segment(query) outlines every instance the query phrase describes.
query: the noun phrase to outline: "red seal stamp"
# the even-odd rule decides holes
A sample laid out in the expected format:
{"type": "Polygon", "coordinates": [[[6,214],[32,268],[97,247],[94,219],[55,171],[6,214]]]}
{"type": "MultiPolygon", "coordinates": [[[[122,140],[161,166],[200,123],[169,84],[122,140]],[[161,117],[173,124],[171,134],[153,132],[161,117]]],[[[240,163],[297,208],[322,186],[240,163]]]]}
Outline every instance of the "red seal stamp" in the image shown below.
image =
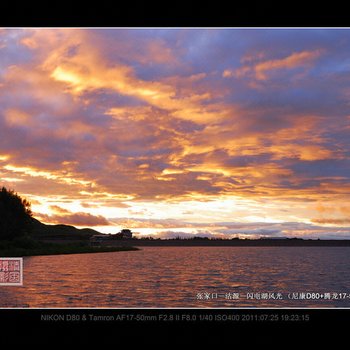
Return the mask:
{"type": "Polygon", "coordinates": [[[0,286],[19,286],[23,285],[23,258],[0,258],[0,286]]]}

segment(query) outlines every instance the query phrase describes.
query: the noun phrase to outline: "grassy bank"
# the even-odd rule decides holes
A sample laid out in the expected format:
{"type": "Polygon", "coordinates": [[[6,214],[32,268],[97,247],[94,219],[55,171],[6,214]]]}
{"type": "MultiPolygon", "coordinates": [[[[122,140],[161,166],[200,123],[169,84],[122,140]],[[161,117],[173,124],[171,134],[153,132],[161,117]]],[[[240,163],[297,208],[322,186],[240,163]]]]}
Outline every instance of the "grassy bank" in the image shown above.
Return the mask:
{"type": "Polygon", "coordinates": [[[40,242],[27,237],[22,237],[11,241],[0,241],[0,257],[21,257],[26,256],[49,255],[72,254],[94,253],[138,250],[138,248],[132,247],[90,247],[87,242],[60,244],[40,242]]]}

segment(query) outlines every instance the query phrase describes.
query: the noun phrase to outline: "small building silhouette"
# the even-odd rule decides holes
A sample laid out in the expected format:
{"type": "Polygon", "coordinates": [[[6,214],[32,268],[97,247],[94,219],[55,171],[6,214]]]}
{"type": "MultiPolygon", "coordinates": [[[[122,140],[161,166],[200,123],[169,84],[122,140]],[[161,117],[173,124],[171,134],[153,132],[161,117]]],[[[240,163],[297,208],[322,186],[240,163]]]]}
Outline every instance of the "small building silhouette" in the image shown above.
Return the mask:
{"type": "Polygon", "coordinates": [[[111,235],[109,234],[96,234],[90,237],[90,245],[93,246],[100,246],[102,242],[103,242],[107,241],[111,239],[111,235]]]}
{"type": "Polygon", "coordinates": [[[124,239],[132,239],[132,235],[133,235],[131,230],[129,229],[122,229],[120,232],[121,238],[124,239]]]}

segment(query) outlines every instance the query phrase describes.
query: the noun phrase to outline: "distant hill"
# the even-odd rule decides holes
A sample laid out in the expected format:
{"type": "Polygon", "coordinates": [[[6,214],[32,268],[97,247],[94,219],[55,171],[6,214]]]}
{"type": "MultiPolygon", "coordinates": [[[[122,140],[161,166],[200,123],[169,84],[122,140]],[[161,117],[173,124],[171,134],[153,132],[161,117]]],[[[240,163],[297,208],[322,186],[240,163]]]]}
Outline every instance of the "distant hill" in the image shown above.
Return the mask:
{"type": "Polygon", "coordinates": [[[72,226],[64,225],[47,225],[34,218],[31,210],[31,206],[30,202],[20,196],[13,190],[2,187],[0,190],[0,241],[10,241],[25,237],[29,238],[30,237],[37,240],[49,241],[53,241],[57,242],[62,241],[88,240],[92,235],[100,233],[92,229],[87,228],[83,229],[78,229],[72,226]]]}
{"type": "Polygon", "coordinates": [[[30,230],[30,234],[33,238],[41,240],[87,240],[93,235],[98,234],[102,234],[95,230],[89,228],[79,229],[73,226],[60,224],[58,225],[49,225],[41,223],[38,219],[32,218],[31,228],[30,230]]]}

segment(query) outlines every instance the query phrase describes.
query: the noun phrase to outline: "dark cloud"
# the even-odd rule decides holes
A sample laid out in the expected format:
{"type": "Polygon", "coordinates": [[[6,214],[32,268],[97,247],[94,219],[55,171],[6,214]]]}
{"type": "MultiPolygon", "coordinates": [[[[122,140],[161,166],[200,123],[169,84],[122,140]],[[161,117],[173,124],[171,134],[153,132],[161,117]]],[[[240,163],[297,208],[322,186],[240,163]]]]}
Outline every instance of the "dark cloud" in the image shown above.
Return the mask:
{"type": "Polygon", "coordinates": [[[314,218],[316,219],[312,219],[312,222],[319,224],[328,224],[339,225],[350,224],[350,219],[348,218],[314,218]]]}
{"type": "Polygon", "coordinates": [[[79,212],[73,213],[66,209],[62,208],[58,206],[51,206],[50,208],[54,213],[53,215],[39,214],[34,214],[34,216],[43,221],[52,224],[61,224],[77,226],[98,226],[109,225],[111,224],[107,219],[100,215],[94,215],[87,213],[83,212],[79,212]]]}
{"type": "Polygon", "coordinates": [[[37,215],[38,218],[42,220],[51,224],[61,224],[77,226],[82,226],[86,227],[93,226],[97,226],[110,225],[110,222],[102,216],[97,216],[87,213],[80,212],[80,213],[71,214],[65,215],[37,215]]]}
{"type": "MultiPolygon", "coordinates": [[[[180,229],[167,230],[152,234],[152,236],[166,238],[172,238],[181,237],[185,238],[194,236],[214,238],[232,238],[237,237],[254,239],[263,238],[274,238],[278,237],[291,238],[296,237],[308,239],[317,239],[321,237],[325,239],[349,239],[350,235],[350,227],[343,227],[331,228],[318,225],[293,222],[281,223],[244,223],[230,222],[228,223],[216,223],[209,227],[205,228],[201,225],[192,224],[193,231],[189,233],[180,229]]],[[[326,223],[339,224],[348,224],[349,222],[336,223],[331,221],[326,223]]],[[[326,222],[319,222],[315,221],[315,223],[323,224],[326,222]]]]}
{"type": "MultiPolygon", "coordinates": [[[[121,218],[110,218],[109,221],[116,225],[126,226],[134,228],[158,228],[156,229],[165,228],[188,228],[205,227],[209,224],[194,223],[188,222],[182,220],[172,219],[171,218],[165,219],[146,219],[134,217],[123,217],[121,218]]],[[[144,214],[142,211],[137,214],[144,214]]],[[[132,213],[135,215],[138,213],[132,213]]]]}

